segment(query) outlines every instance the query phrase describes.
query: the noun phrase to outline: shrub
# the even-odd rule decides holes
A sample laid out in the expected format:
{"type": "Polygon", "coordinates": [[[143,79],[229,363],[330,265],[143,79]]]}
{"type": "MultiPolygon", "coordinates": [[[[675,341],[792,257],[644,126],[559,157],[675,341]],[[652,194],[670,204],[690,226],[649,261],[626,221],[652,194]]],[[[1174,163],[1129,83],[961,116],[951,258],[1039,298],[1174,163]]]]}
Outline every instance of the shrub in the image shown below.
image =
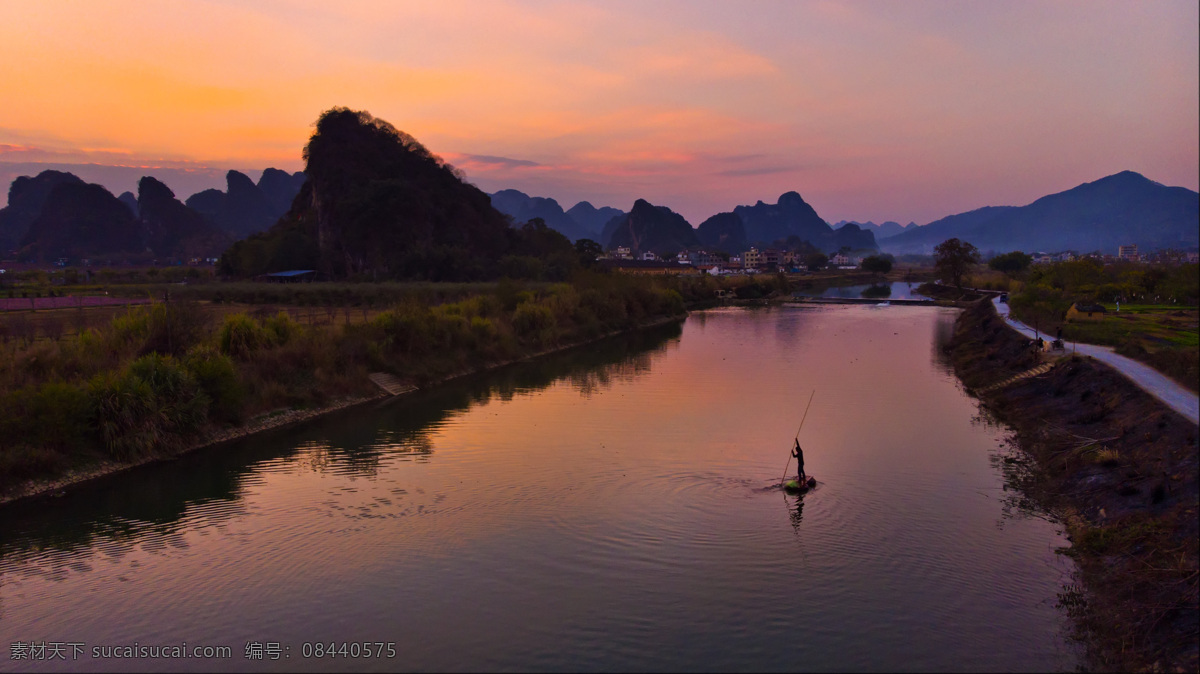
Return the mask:
{"type": "Polygon", "coordinates": [[[73,450],[87,445],[93,404],[83,387],[58,381],[53,381],[36,386],[22,388],[0,397],[0,446],[28,445],[39,449],[62,450],[73,450]]]}
{"type": "Polygon", "coordinates": [[[138,351],[140,355],[152,352],[176,356],[184,353],[190,348],[204,339],[209,330],[209,322],[207,316],[198,304],[191,302],[171,302],[154,304],[146,314],[146,322],[144,340],[138,351]]]}
{"type": "Polygon", "coordinates": [[[286,311],[281,310],[274,316],[268,318],[263,322],[263,326],[272,336],[272,341],[274,344],[281,345],[287,344],[292,337],[299,331],[300,325],[292,320],[286,311]]]}
{"type": "Polygon", "coordinates": [[[443,306],[434,308],[430,313],[433,334],[434,344],[441,348],[455,349],[468,346],[472,343],[472,339],[468,320],[460,314],[449,311],[443,306]]]}
{"type": "Polygon", "coordinates": [[[265,329],[250,317],[243,313],[238,313],[227,316],[219,332],[218,338],[221,351],[236,358],[247,358],[257,350],[270,345],[274,342],[274,333],[265,329]]]}
{"type": "Polygon", "coordinates": [[[145,342],[150,333],[150,320],[149,313],[145,307],[133,307],[124,313],[114,317],[111,322],[110,339],[113,344],[119,347],[136,345],[140,348],[145,342]]]}
{"type": "Polygon", "coordinates": [[[514,329],[520,339],[538,344],[544,344],[552,340],[556,322],[554,314],[548,307],[532,302],[526,302],[519,305],[514,313],[512,321],[514,329]]]}
{"type": "Polygon", "coordinates": [[[657,289],[659,304],[659,312],[668,315],[679,315],[684,313],[686,309],[683,297],[678,291],[671,289],[657,289]]]}
{"type": "Polygon", "coordinates": [[[200,347],[189,353],[184,363],[186,370],[195,380],[200,389],[207,395],[210,401],[209,414],[214,421],[236,423],[242,421],[245,392],[232,359],[210,347],[200,347]]]}
{"type": "Polygon", "coordinates": [[[171,449],[179,445],[184,435],[198,428],[206,416],[209,400],[191,375],[173,357],[149,354],[135,361],[122,373],[104,373],[89,381],[89,393],[94,401],[97,424],[101,439],[111,455],[118,460],[131,460],[148,456],[162,449],[171,449]]]}
{"type": "Polygon", "coordinates": [[[405,353],[421,353],[427,350],[433,342],[432,317],[430,310],[426,307],[411,304],[407,304],[395,309],[381,313],[372,321],[372,325],[383,332],[386,337],[390,338],[395,349],[405,353]]]}
{"type": "Polygon", "coordinates": [[[495,324],[489,319],[478,316],[473,316],[470,321],[470,331],[476,344],[488,344],[494,341],[498,333],[495,324]]]}

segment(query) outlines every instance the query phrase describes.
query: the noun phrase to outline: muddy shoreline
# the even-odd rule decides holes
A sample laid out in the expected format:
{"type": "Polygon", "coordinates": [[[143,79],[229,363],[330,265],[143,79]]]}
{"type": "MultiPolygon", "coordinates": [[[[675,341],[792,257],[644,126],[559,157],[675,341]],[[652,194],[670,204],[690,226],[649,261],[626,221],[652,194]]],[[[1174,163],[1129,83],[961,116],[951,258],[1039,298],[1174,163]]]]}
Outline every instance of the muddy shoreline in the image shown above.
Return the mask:
{"type": "MultiPolygon", "coordinates": [[[[280,409],[261,415],[240,426],[209,430],[178,452],[149,457],[134,462],[121,462],[105,460],[72,471],[53,479],[33,480],[0,494],[0,507],[21,500],[60,495],[68,488],[151,463],[171,460],[179,455],[252,436],[256,434],[296,424],[362,404],[395,396],[379,389],[375,395],[342,398],[322,407],[307,409],[280,409]]],[[[414,388],[400,395],[423,390],[461,377],[477,374],[590,344],[628,332],[653,328],[685,319],[687,314],[654,319],[625,330],[612,331],[589,339],[572,342],[516,358],[463,369],[430,382],[420,389],[414,388]]]]}
{"type": "Polygon", "coordinates": [[[1051,361],[1029,347],[1029,340],[1007,327],[986,298],[959,315],[952,340],[945,347],[963,384],[987,412],[1015,430],[1014,442],[1022,454],[1011,459],[1016,488],[1063,523],[1073,545],[1064,551],[1078,563],[1078,585],[1064,588],[1059,603],[1072,619],[1075,637],[1084,645],[1089,669],[1120,671],[1197,671],[1200,654],[1197,603],[1198,471],[1197,427],[1103,364],[1086,357],[1066,356],[1051,361]],[[1030,373],[1049,364],[1047,371],[1030,373]]]}

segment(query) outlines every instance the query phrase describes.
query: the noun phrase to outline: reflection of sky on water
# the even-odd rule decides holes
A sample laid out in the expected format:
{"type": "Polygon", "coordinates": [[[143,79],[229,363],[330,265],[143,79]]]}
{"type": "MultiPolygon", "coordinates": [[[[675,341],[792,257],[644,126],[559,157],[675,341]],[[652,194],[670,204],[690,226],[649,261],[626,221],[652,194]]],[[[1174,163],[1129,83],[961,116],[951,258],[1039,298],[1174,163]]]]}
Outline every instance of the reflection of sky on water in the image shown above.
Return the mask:
{"type": "Polygon", "coordinates": [[[916,293],[916,288],[921,284],[906,282],[893,282],[889,284],[868,284],[809,289],[797,291],[793,294],[800,296],[834,298],[863,298],[866,291],[866,297],[871,297],[871,288],[890,287],[890,294],[885,296],[879,295],[883,299],[930,299],[916,293]]]}
{"type": "MultiPolygon", "coordinates": [[[[1050,601],[1062,584],[1053,528],[1039,521],[1008,520],[995,500],[1003,478],[990,460],[1002,431],[980,424],[972,402],[930,351],[956,312],[932,307],[825,306],[711,310],[640,341],[600,344],[317,420],[102,482],[101,491],[137,495],[95,511],[98,500],[73,495],[6,513],[0,574],[0,628],[36,637],[72,630],[87,640],[181,639],[229,644],[252,638],[296,644],[316,638],[396,641],[403,658],[377,666],[387,669],[756,669],[803,661],[816,669],[879,669],[902,662],[914,669],[1041,669],[1071,667],[1053,635],[1060,620],[1050,601]],[[800,502],[773,489],[812,391],[816,396],[800,438],[819,487],[800,502]],[[56,551],[44,550],[53,531],[74,530],[56,551]]],[[[289,669],[328,669],[330,664],[292,660],[289,669]]]]}
{"type": "Polygon", "coordinates": [[[0,520],[0,563],[23,559],[27,552],[60,549],[76,554],[96,539],[135,540],[140,536],[169,535],[186,519],[216,522],[244,514],[244,489],[264,483],[263,474],[294,467],[303,471],[370,478],[377,475],[382,462],[427,461],[434,451],[433,435],[442,424],[461,415],[466,409],[493,400],[510,401],[516,396],[527,396],[563,378],[585,398],[649,372],[653,359],[678,346],[679,325],[672,325],[622,336],[481,375],[468,377],[399,399],[386,400],[314,420],[297,427],[271,431],[243,440],[194,452],[171,461],[139,467],[112,477],[73,487],[64,498],[50,497],[9,504],[0,520]],[[398,404],[404,414],[390,410],[398,404]]]}

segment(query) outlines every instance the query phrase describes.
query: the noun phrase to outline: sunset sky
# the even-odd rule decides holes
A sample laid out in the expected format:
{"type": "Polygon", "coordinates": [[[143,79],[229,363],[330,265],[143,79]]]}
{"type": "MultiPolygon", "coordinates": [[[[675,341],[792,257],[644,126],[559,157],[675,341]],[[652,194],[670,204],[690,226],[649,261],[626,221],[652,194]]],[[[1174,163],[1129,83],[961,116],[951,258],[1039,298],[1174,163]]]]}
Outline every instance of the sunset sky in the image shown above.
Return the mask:
{"type": "Polygon", "coordinates": [[[662,2],[215,0],[185,2],[4,0],[0,13],[0,181],[38,172],[46,164],[99,164],[75,172],[116,192],[134,188],[138,175],[157,175],[183,198],[209,185],[224,187],[224,170],[302,169],[300,153],[321,110],[337,105],[366,110],[402,129],[461,169],[485,192],[511,187],[570,206],[581,199],[628,210],[637,197],[671,207],[695,225],[715,213],[796,190],[827,220],[926,221],[987,205],[1018,205],[1125,169],[1171,186],[1200,187],[1200,11],[1195,0],[1108,2],[662,2]]]}

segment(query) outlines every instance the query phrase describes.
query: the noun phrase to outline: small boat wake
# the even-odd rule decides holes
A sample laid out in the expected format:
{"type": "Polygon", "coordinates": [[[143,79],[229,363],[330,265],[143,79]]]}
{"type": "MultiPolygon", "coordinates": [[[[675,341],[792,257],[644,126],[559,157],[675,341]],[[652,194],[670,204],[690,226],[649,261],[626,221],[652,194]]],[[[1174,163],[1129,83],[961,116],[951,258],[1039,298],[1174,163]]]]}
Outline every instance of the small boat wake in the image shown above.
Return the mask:
{"type": "Polygon", "coordinates": [[[817,486],[817,480],[813,477],[809,476],[804,481],[796,480],[789,480],[784,482],[780,485],[785,492],[799,494],[805,493],[813,489],[817,486]]]}

